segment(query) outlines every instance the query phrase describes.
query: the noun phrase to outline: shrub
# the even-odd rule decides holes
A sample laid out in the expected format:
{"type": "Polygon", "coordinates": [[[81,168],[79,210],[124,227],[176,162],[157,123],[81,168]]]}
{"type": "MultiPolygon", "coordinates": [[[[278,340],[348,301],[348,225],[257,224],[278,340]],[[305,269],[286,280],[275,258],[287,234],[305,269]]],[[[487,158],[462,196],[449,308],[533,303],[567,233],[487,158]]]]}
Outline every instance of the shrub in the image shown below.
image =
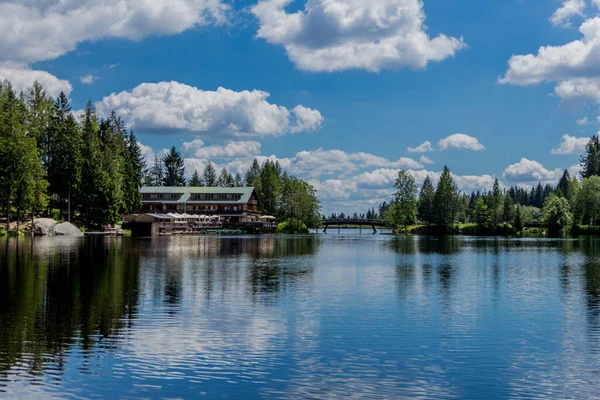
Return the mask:
{"type": "Polygon", "coordinates": [[[310,232],[306,225],[302,222],[296,219],[290,219],[278,224],[277,228],[276,233],[281,234],[306,234],[310,232]]]}

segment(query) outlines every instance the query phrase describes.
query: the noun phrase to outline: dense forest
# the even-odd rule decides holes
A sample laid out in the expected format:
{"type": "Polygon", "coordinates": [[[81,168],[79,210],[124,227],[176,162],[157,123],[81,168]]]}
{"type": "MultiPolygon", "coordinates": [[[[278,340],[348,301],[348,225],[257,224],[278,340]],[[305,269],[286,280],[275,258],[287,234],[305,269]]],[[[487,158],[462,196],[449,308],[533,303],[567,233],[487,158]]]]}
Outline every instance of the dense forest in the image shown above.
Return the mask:
{"type": "Polygon", "coordinates": [[[87,104],[85,111],[79,120],[75,117],[66,95],[62,92],[54,101],[40,84],[36,83],[24,92],[18,95],[7,80],[0,84],[0,201],[8,228],[13,215],[18,222],[25,214],[41,214],[70,221],[76,218],[82,224],[88,226],[117,223],[123,214],[140,208],[141,202],[140,190],[145,166],[135,134],[126,130],[124,121],[113,112],[107,119],[99,119],[91,103],[87,104]]]}
{"type": "Polygon", "coordinates": [[[88,227],[117,224],[124,214],[134,212],[141,208],[140,188],[144,185],[155,186],[255,186],[264,212],[308,227],[318,226],[320,219],[320,204],[313,186],[282,171],[278,163],[267,160],[262,166],[255,160],[243,179],[239,173],[233,177],[225,168],[218,173],[210,161],[200,176],[196,170],[187,182],[183,159],[174,146],[163,158],[156,158],[151,166],[147,167],[134,132],[126,130],[126,122],[113,112],[108,118],[100,119],[90,101],[78,119],[72,110],[66,95],[62,93],[54,100],[38,82],[22,93],[17,93],[7,80],[0,84],[0,215],[4,215],[8,231],[11,219],[19,221],[27,216],[44,215],[60,220],[72,221],[88,227]]]}

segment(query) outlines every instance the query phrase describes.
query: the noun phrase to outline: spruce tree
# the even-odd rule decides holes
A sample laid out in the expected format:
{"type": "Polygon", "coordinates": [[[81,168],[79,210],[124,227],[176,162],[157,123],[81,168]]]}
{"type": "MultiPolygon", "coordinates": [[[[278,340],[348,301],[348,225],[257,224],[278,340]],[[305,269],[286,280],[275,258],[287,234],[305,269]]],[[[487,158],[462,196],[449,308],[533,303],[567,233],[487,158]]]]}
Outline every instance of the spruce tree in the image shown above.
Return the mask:
{"type": "Polygon", "coordinates": [[[35,139],[45,171],[47,171],[49,159],[49,148],[50,144],[49,137],[49,132],[54,105],[54,101],[43,88],[41,84],[36,81],[33,86],[27,89],[25,96],[28,111],[27,116],[27,128],[29,135],[35,139]]]}
{"type": "Polygon", "coordinates": [[[90,227],[92,224],[105,222],[99,220],[102,213],[96,210],[101,206],[100,199],[106,195],[100,191],[105,185],[99,184],[105,177],[102,152],[99,136],[99,129],[98,119],[91,101],[88,101],[81,123],[82,127],[82,155],[83,163],[82,167],[81,194],[80,198],[81,212],[85,219],[86,226],[90,227]]]}
{"type": "Polygon", "coordinates": [[[582,178],[589,178],[593,176],[600,176],[600,137],[597,135],[593,135],[586,146],[585,151],[580,160],[581,170],[581,174],[582,178]]]}
{"type": "Polygon", "coordinates": [[[184,163],[179,152],[178,152],[174,146],[170,150],[168,154],[162,160],[164,164],[165,170],[165,175],[163,181],[164,186],[170,187],[174,187],[185,186],[185,180],[184,173],[185,175],[184,163]]]}
{"type": "Polygon", "coordinates": [[[421,222],[429,225],[434,222],[434,207],[435,189],[429,176],[427,176],[423,183],[423,185],[420,192],[418,206],[418,217],[421,222]]]}
{"type": "Polygon", "coordinates": [[[524,227],[521,207],[519,204],[516,209],[514,224],[514,229],[517,234],[521,233],[522,232],[524,227]]]}
{"type": "Polygon", "coordinates": [[[226,168],[224,167],[221,171],[219,177],[217,181],[217,186],[224,187],[228,187],[232,186],[234,182],[233,178],[226,168]]]}
{"type": "Polygon", "coordinates": [[[258,186],[258,184],[257,180],[260,176],[261,172],[261,168],[257,160],[258,159],[254,159],[252,165],[247,172],[245,178],[247,187],[254,187],[258,186]]]}
{"type": "Polygon", "coordinates": [[[436,223],[441,226],[443,230],[452,225],[455,222],[452,220],[454,211],[455,197],[456,188],[450,171],[447,166],[445,166],[440,177],[434,198],[435,218],[436,223]]]}
{"type": "Polygon", "coordinates": [[[210,160],[204,169],[202,176],[204,183],[205,186],[209,187],[213,187],[217,186],[217,175],[214,166],[210,160]]]}
{"type": "Polygon", "coordinates": [[[279,172],[275,164],[271,160],[267,160],[262,169],[261,170],[260,179],[255,179],[255,183],[260,182],[260,186],[256,187],[257,193],[267,214],[274,215],[277,209],[280,199],[281,181],[279,172]]]}
{"type": "Polygon", "coordinates": [[[234,180],[235,184],[236,187],[240,187],[244,186],[244,183],[242,178],[239,172],[236,175],[234,180]]]}
{"type": "Polygon", "coordinates": [[[125,213],[131,213],[137,211],[142,207],[142,196],[140,190],[143,184],[143,177],[146,166],[139,144],[132,130],[126,140],[126,149],[124,163],[124,199],[125,213]]]}
{"type": "Polygon", "coordinates": [[[81,148],[82,142],[81,133],[78,125],[71,111],[71,107],[68,99],[65,93],[61,92],[55,103],[53,116],[51,121],[49,138],[50,142],[49,181],[51,190],[59,196],[61,215],[64,213],[64,200],[67,201],[67,217],[70,222],[73,206],[73,200],[77,199],[79,193],[83,160],[81,156],[81,148]]]}
{"type": "Polygon", "coordinates": [[[164,166],[161,159],[157,156],[155,156],[154,165],[149,169],[148,176],[148,182],[147,186],[153,186],[158,187],[163,186],[164,174],[164,166]]]}
{"type": "Polygon", "coordinates": [[[502,193],[500,189],[500,185],[497,177],[494,182],[492,191],[490,194],[489,203],[489,207],[492,220],[494,230],[500,222],[501,211],[503,206],[502,197],[502,193]]]}
{"type": "Polygon", "coordinates": [[[507,193],[504,197],[503,211],[502,216],[503,214],[503,219],[506,224],[510,224],[513,218],[514,208],[512,197],[507,193]]]}
{"type": "Polygon", "coordinates": [[[188,182],[188,186],[191,187],[202,187],[202,181],[197,171],[195,170],[191,178],[188,182]]]}

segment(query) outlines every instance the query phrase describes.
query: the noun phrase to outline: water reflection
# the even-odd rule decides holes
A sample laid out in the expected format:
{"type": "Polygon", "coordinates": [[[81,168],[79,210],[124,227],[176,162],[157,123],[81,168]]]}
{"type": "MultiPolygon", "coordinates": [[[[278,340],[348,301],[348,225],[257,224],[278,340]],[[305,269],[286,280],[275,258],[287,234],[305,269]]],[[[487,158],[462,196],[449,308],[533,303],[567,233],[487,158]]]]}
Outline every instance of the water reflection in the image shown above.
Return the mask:
{"type": "Polygon", "coordinates": [[[40,397],[55,394],[85,397],[208,397],[260,398],[403,397],[453,398],[539,397],[543,398],[592,397],[600,391],[597,374],[600,369],[600,241],[596,239],[563,240],[545,239],[465,238],[315,235],[300,237],[182,237],[143,239],[77,240],[27,239],[0,241],[0,396],[40,397]]]}
{"type": "Polygon", "coordinates": [[[0,371],[4,374],[14,366],[33,375],[49,367],[61,370],[67,356],[66,351],[78,340],[83,350],[87,351],[103,339],[118,334],[122,328],[129,325],[136,310],[140,258],[126,248],[130,245],[125,242],[118,246],[98,246],[91,242],[67,240],[61,243],[40,243],[39,247],[26,240],[6,241],[0,255],[4,261],[0,271],[0,371]]]}

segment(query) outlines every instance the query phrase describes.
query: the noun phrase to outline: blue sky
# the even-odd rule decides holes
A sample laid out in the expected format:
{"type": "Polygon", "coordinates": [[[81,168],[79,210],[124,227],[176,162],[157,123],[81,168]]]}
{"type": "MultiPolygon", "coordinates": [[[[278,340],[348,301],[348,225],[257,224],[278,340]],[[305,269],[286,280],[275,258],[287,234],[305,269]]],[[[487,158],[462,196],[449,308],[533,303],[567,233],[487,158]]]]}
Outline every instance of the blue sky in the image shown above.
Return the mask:
{"type": "Polygon", "coordinates": [[[235,172],[245,170],[253,158],[276,158],[291,172],[314,183],[321,195],[325,211],[359,212],[388,198],[397,168],[410,169],[419,182],[428,174],[435,178],[445,163],[453,170],[463,191],[489,187],[496,176],[506,185],[556,181],[565,167],[576,173],[576,165],[585,139],[599,131],[600,69],[600,27],[598,0],[545,1],[509,0],[500,2],[437,0],[322,0],[296,1],[274,0],[229,2],[218,0],[107,0],[101,6],[90,0],[9,0],[0,3],[0,24],[14,34],[0,37],[0,78],[8,78],[19,90],[39,79],[53,95],[62,89],[68,92],[75,109],[81,109],[90,98],[102,115],[115,108],[131,125],[149,158],[174,144],[184,153],[188,174],[204,166],[208,159],[235,172]],[[429,141],[434,151],[419,153],[407,151],[429,141]]]}

